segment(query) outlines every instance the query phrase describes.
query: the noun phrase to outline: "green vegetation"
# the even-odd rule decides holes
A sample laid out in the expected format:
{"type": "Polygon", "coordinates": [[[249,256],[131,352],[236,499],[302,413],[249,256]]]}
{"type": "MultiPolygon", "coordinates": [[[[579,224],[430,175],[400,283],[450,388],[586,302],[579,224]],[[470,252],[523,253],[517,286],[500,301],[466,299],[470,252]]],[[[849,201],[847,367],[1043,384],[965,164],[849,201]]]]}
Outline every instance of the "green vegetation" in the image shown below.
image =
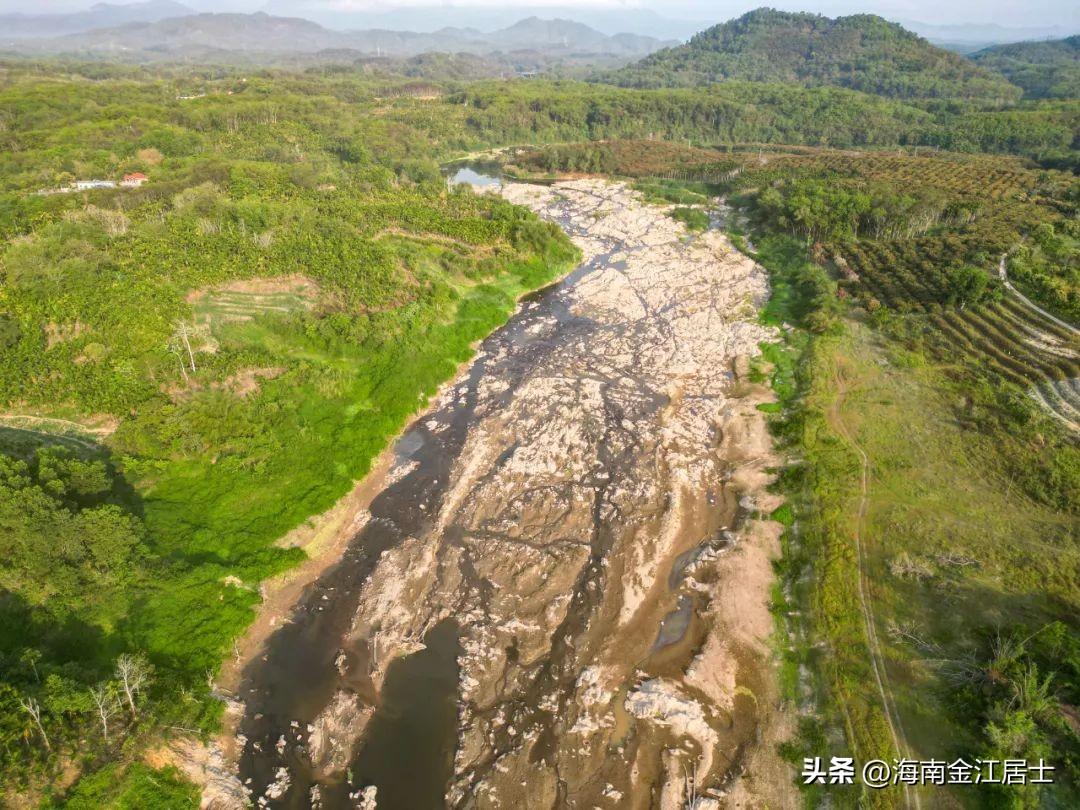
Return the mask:
{"type": "Polygon", "coordinates": [[[1080,98],[1080,34],[1062,40],[1043,42],[1024,42],[993,46],[972,54],[970,58],[977,64],[1000,73],[1012,83],[1024,89],[1026,98],[1056,98],[1075,99],[1080,98]]]}
{"type": "Polygon", "coordinates": [[[207,731],[215,728],[220,706],[207,681],[251,618],[259,581],[294,564],[303,554],[275,545],[284,534],[330,506],[366,473],[374,456],[472,352],[472,345],[505,319],[518,297],[572,266],[577,254],[559,230],[496,198],[445,188],[424,134],[369,116],[366,106],[308,92],[275,92],[256,79],[188,105],[148,84],[123,80],[100,85],[26,76],[0,89],[5,118],[0,174],[2,359],[0,374],[0,501],[0,764],[6,789],[38,796],[67,761],[89,772],[120,759],[121,785],[105,770],[77,784],[74,806],[169,806],[190,801],[190,790],[127,762],[164,725],[207,731]],[[113,177],[136,169],[151,177],[145,187],[38,196],[30,192],[78,178],[113,177]],[[52,432],[61,420],[87,424],[87,431],[52,432]],[[125,689],[134,667],[138,688],[125,689]]]}
{"type": "Polygon", "coordinates": [[[698,205],[707,204],[712,196],[712,186],[702,183],[691,183],[654,178],[633,183],[634,188],[642,194],[647,202],[655,204],[673,203],[679,205],[698,205]]]}
{"type": "Polygon", "coordinates": [[[696,89],[636,90],[578,83],[531,80],[526,82],[477,83],[446,94],[442,104],[412,105],[403,114],[411,124],[436,130],[453,144],[457,137],[466,149],[485,144],[549,143],[641,138],[731,146],[748,143],[779,143],[841,147],[930,146],[961,152],[995,152],[1028,155],[1045,160],[1070,161],[1080,109],[1076,102],[1042,102],[1005,106],[972,100],[895,100],[845,89],[731,81],[696,89]]]}
{"type": "Polygon", "coordinates": [[[1034,229],[1029,239],[1017,247],[1007,258],[1007,269],[1009,276],[1034,298],[1041,301],[1075,323],[1080,322],[1080,269],[1077,265],[1077,259],[1080,254],[1080,232],[1074,219],[1058,223],[1042,222],[1034,229]]]}
{"type": "MultiPolygon", "coordinates": [[[[722,190],[763,189],[754,196],[754,209],[760,222],[808,241],[820,260],[831,260],[844,278],[845,291],[906,311],[946,304],[992,303],[1002,298],[997,281],[999,259],[1006,254],[1009,278],[1031,297],[1068,320],[1080,321],[1077,231],[1079,186],[1073,176],[1059,171],[1039,171],[1014,158],[902,151],[855,153],[815,148],[783,148],[719,151],[663,143],[648,158],[650,141],[611,142],[596,145],[604,150],[606,174],[637,178],[635,185],[649,199],[696,206],[722,190]]],[[[570,156],[590,147],[582,143],[514,153],[510,160],[526,170],[552,166],[548,153],[570,156]]],[[[1038,326],[1060,332],[1052,323],[1038,326]]]]}
{"type": "MultiPolygon", "coordinates": [[[[727,175],[737,164],[714,150],[683,146],[652,140],[619,139],[608,141],[560,144],[542,148],[517,149],[511,157],[513,167],[528,173],[567,174],[578,172],[636,177],[654,177],[662,174],[668,181],[679,178],[711,176],[719,178],[727,175]]],[[[688,191],[685,182],[667,183],[668,192],[677,191],[681,196],[688,191]]],[[[693,192],[701,200],[707,199],[708,191],[700,187],[693,192]]]]}
{"type": "Polygon", "coordinates": [[[600,76],[601,80],[629,87],[647,88],[704,86],[726,81],[795,82],[811,86],[832,85],[890,97],[907,98],[971,98],[1013,101],[1021,92],[1003,78],[956,55],[933,46],[895,23],[867,14],[830,19],[822,16],[761,8],[695,35],[688,43],[658,52],[632,65],[600,76]]]}
{"type": "MultiPolygon", "coordinates": [[[[1016,310],[1007,299],[977,308],[961,297],[926,297],[895,255],[874,265],[891,293],[885,308],[872,297],[851,295],[854,264],[834,263],[835,283],[823,265],[829,251],[789,235],[828,235],[854,250],[879,242],[866,232],[862,179],[805,180],[803,168],[785,172],[773,166],[773,182],[757,190],[758,177],[740,177],[753,191],[740,203],[759,218],[756,257],[769,269],[774,293],[763,315],[768,323],[793,325],[764,355],[781,407],[772,424],[779,444],[800,460],[780,477],[793,516],[786,514],[776,613],[782,653],[781,682],[789,698],[818,710],[802,714],[797,735],[781,751],[794,763],[825,752],[887,759],[902,754],[923,758],[1045,758],[1056,767],[1056,784],[1013,791],[991,786],[968,792],[924,793],[922,802],[979,806],[1069,806],[1075,802],[1080,778],[1080,738],[1072,718],[1080,682],[1076,661],[1080,590],[1071,574],[1080,558],[1076,542],[1080,496],[1080,451],[1067,431],[1022,392],[1031,383],[1011,376],[940,325],[971,317],[988,341],[1019,340],[1032,313],[1016,310]],[[898,752],[874,674],[874,656],[859,595],[859,578],[863,578],[895,723],[901,728],[898,752]],[[865,520],[859,521],[861,452],[869,471],[865,520]],[[995,329],[993,315],[1001,306],[1012,320],[995,329]]],[[[903,798],[896,790],[858,794],[814,785],[803,789],[808,804],[896,806],[903,798]]],[[[985,273],[957,272],[956,285],[986,289],[985,273]]],[[[1027,370],[1056,361],[1029,348],[1018,366],[1027,370]]],[[[896,250],[922,237],[896,235],[896,250]]],[[[924,276],[941,262],[932,258],[920,267],[924,276]]],[[[941,222],[929,228],[951,231],[959,225],[941,222]]],[[[901,198],[897,224],[905,224],[901,198]]]]}
{"type": "MultiPolygon", "coordinates": [[[[630,177],[647,199],[676,205],[671,215],[699,229],[718,190],[734,195],[774,283],[765,321],[787,326],[785,342],[763,352],[780,403],[772,415],[778,439],[803,461],[782,476],[789,503],[778,614],[793,613],[782,678],[792,697],[817,705],[785,752],[821,754],[842,731],[861,757],[898,755],[876,690],[857,590],[861,562],[852,545],[863,448],[871,465],[864,568],[887,671],[912,750],[933,756],[1055,753],[1063,781],[1035,801],[1070,805],[1080,761],[1070,707],[1078,704],[1076,506],[1080,501],[1080,460],[1068,432],[1080,370],[1075,335],[1007,295],[997,276],[1000,258],[1017,288],[1067,320],[1080,316],[1076,177],[1047,166],[1072,166],[1080,109],[1074,101],[1012,102],[1008,86],[947,60],[890,80],[899,53],[938,57],[921,43],[865,17],[830,25],[809,19],[814,38],[867,28],[891,57],[859,70],[872,91],[732,81],[704,89],[639,90],[573,82],[418,83],[329,67],[301,73],[9,64],[0,79],[0,631],[0,768],[11,796],[89,807],[186,806],[193,794],[174,774],[140,765],[138,755],[170,726],[208,733],[220,718],[207,680],[252,617],[260,581],[295,564],[303,554],[277,541],[344,494],[382,448],[524,294],[571,266],[577,254],[558,230],[494,197],[446,187],[437,160],[524,142],[505,159],[520,174],[591,173],[630,177]],[[39,194],[78,179],[115,179],[135,170],[151,178],[143,188],[39,194]],[[65,769],[85,775],[63,795],[51,795],[65,769]]],[[[854,73],[828,58],[806,84],[845,83],[854,73]]]]}
{"type": "MultiPolygon", "coordinates": [[[[819,708],[801,719],[797,736],[782,748],[793,763],[827,752],[888,759],[897,755],[877,691],[858,597],[859,559],[852,542],[859,499],[859,447],[867,453],[871,473],[866,524],[861,531],[869,592],[892,695],[907,733],[908,753],[920,757],[1047,757],[1058,766],[1059,779],[1049,806],[1074,797],[1080,740],[1067,719],[1080,679],[1075,663],[1079,590],[1066,572],[1077,563],[1075,498],[1080,492],[1080,452],[1030,405],[1018,409],[1008,382],[974,365],[959,369],[901,338],[891,322],[872,329],[863,317],[841,305],[824,269],[807,261],[803,247],[789,237],[762,235],[756,256],[769,269],[774,293],[762,318],[795,326],[764,353],[782,409],[772,424],[779,443],[802,461],[784,472],[780,484],[790,500],[780,518],[786,527],[775,609],[783,648],[782,682],[790,699],[819,708]],[[848,740],[833,752],[836,731],[848,740]],[[814,319],[825,307],[832,311],[827,320],[814,319]]],[[[851,805],[857,800],[885,807],[899,802],[898,791],[852,793],[815,785],[805,789],[808,803],[851,805]]],[[[1005,799],[1038,803],[1035,793],[1009,795],[986,788],[974,804],[997,807],[1005,799]]],[[[960,793],[949,798],[924,796],[923,801],[963,801],[960,793]]]]}
{"type": "Polygon", "coordinates": [[[754,205],[759,222],[804,238],[818,261],[831,263],[842,280],[842,294],[853,297],[884,320],[896,313],[922,316],[902,323],[914,340],[939,346],[940,356],[988,365],[998,374],[1040,398],[1066,422],[1076,422],[1080,401],[1072,381],[1080,375],[1075,334],[1007,295],[996,277],[1002,257],[1016,285],[1063,318],[1080,322],[1076,193],[1076,181],[1065,174],[1011,171],[992,184],[990,194],[976,191],[978,165],[909,159],[906,168],[898,157],[889,164],[848,160],[846,167],[799,158],[747,169],[737,182],[748,187],[769,179],[770,186],[755,196],[754,205]]]}
{"type": "Polygon", "coordinates": [[[199,800],[198,789],[185,781],[171,768],[156,771],[141,763],[134,763],[122,769],[115,765],[109,766],[82,780],[62,805],[70,810],[141,810],[152,807],[157,810],[186,810],[197,805],[199,800]]]}
{"type": "Polygon", "coordinates": [[[701,209],[688,207],[676,207],[670,211],[670,216],[674,219],[685,224],[688,230],[694,232],[699,232],[708,229],[710,222],[708,214],[701,209]]]}
{"type": "MultiPolygon", "coordinates": [[[[847,89],[733,81],[698,89],[636,90],[577,82],[543,80],[426,84],[420,92],[412,81],[369,75],[358,69],[313,69],[301,74],[266,70],[252,74],[160,68],[153,71],[99,64],[27,66],[17,62],[7,68],[13,104],[35,71],[44,80],[56,73],[79,76],[78,91],[71,84],[51,89],[61,95],[79,94],[90,103],[114,108],[119,117],[138,116],[141,104],[158,105],[166,95],[166,125],[152,135],[160,139],[179,138],[174,147],[189,150],[198,142],[191,137],[226,108],[243,122],[284,98],[305,97],[311,114],[330,126],[331,113],[349,104],[345,120],[354,123],[348,132],[323,131],[338,140],[338,154],[376,154],[395,170],[408,161],[416,172],[425,160],[502,145],[555,144],[612,139],[648,139],[654,149],[669,150],[662,140],[728,148],[747,143],[800,144],[839,147],[921,146],[959,151],[1021,154],[1064,165],[1073,158],[1073,136],[1080,122],[1080,108],[1075,101],[1026,102],[1005,106],[989,100],[890,99],[847,89]],[[205,92],[204,97],[180,101],[173,96],[205,92]]],[[[20,177],[17,156],[4,153],[15,172],[4,172],[6,182],[55,184],[57,167],[37,178],[20,177]]],[[[110,155],[106,131],[91,140],[100,159],[110,155]]],[[[263,149],[288,150],[288,141],[265,142],[263,149]]],[[[43,199],[42,209],[56,203],[43,199]]],[[[0,225],[7,214],[0,206],[0,225]]],[[[0,132],[5,143],[11,134],[0,132]]]]}
{"type": "MultiPolygon", "coordinates": [[[[773,602],[783,643],[782,684],[788,698],[818,708],[800,720],[798,736],[782,745],[781,753],[794,764],[806,756],[821,756],[829,752],[829,727],[846,738],[845,753],[863,761],[876,758],[890,760],[897,755],[880,702],[868,686],[874,680],[858,600],[858,564],[850,533],[852,497],[859,487],[858,457],[829,426],[819,390],[830,384],[822,365],[829,349],[845,339],[846,330],[833,283],[823,268],[808,261],[798,243],[784,236],[765,236],[756,257],[769,271],[773,294],[762,316],[767,324],[791,323],[782,343],[768,347],[764,355],[771,384],[779,399],[782,411],[771,419],[773,431],[781,448],[802,455],[805,461],[784,471],[779,484],[789,500],[778,570],[780,585],[773,602]]],[[[853,805],[858,796],[848,791],[824,798],[825,787],[811,786],[808,790],[808,805],[835,800],[853,805]]],[[[889,806],[895,801],[894,790],[863,792],[863,800],[871,806],[889,806]]]]}

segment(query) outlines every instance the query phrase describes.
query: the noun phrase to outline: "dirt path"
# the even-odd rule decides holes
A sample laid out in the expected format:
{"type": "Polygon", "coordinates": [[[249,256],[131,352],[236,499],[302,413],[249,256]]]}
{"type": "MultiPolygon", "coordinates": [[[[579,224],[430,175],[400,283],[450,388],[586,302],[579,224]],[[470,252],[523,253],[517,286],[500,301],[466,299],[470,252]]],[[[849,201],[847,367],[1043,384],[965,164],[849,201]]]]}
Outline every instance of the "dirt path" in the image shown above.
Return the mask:
{"type": "Polygon", "coordinates": [[[1071,324],[1056,317],[1033,302],[1020,292],[1008,279],[1006,265],[1007,254],[1003,254],[1000,260],[998,269],[1000,278],[1007,290],[1011,292],[1015,297],[1029,309],[1037,313],[1048,320],[1080,337],[1080,329],[1071,324]]]}
{"type": "Polygon", "coordinates": [[[46,434],[57,441],[67,441],[91,450],[99,450],[101,441],[115,431],[115,424],[111,424],[95,427],[64,419],[25,414],[0,413],[0,427],[37,435],[46,434]],[[42,430],[36,430],[33,426],[39,426],[42,430]]]}
{"type": "MultiPolygon", "coordinates": [[[[863,530],[869,502],[869,477],[870,463],[868,455],[854,437],[843,418],[843,407],[849,388],[841,369],[838,365],[833,371],[837,394],[832,406],[826,410],[827,420],[840,436],[860,457],[860,482],[859,499],[853,533],[857,553],[858,573],[858,595],[864,622],[871,662],[876,684],[894,744],[900,757],[910,756],[910,751],[888,678],[869,595],[869,586],[866,575],[863,530]]],[[[905,805],[909,808],[922,808],[918,792],[904,784],[905,805]]]]}

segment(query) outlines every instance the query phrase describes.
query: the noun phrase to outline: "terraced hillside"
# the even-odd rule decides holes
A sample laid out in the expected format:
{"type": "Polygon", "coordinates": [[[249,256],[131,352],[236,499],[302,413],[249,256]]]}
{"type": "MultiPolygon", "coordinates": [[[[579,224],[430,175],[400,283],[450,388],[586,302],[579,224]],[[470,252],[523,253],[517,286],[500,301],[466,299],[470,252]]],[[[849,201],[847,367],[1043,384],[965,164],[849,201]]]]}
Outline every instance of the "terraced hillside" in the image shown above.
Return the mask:
{"type": "Polygon", "coordinates": [[[1078,292],[1075,181],[1063,173],[1035,171],[1018,160],[973,156],[841,152],[809,149],[783,154],[741,155],[740,185],[755,192],[766,217],[813,242],[816,258],[830,260],[841,279],[841,294],[854,297],[872,313],[881,310],[907,316],[906,331],[921,331],[921,340],[936,346],[941,357],[990,369],[1027,392],[1071,430],[1080,432],[1080,332],[1074,327],[1078,292]]]}
{"type": "Polygon", "coordinates": [[[845,288],[854,292],[873,308],[879,303],[903,311],[922,314],[941,333],[936,337],[940,350],[955,353],[961,361],[986,364],[1003,377],[1028,391],[1033,398],[1072,430],[1080,432],[1080,334],[1076,329],[1048,317],[1013,294],[1003,293],[999,300],[963,307],[940,306],[942,291],[950,282],[942,270],[939,258],[919,243],[899,246],[884,242],[866,242],[845,247],[833,260],[844,270],[845,288]]]}
{"type": "MultiPolygon", "coordinates": [[[[970,155],[934,151],[855,151],[806,147],[754,152],[744,151],[738,155],[740,164],[759,172],[771,168],[777,174],[795,171],[802,173],[817,173],[828,172],[847,177],[855,177],[869,181],[891,183],[902,189],[929,187],[963,195],[977,195],[981,198],[1004,199],[1021,199],[1037,193],[1040,186],[1050,185],[1049,175],[1041,179],[1039,172],[1031,169],[1022,159],[1008,156],[970,155]]],[[[1059,175],[1056,182],[1064,182],[1059,175]]]]}

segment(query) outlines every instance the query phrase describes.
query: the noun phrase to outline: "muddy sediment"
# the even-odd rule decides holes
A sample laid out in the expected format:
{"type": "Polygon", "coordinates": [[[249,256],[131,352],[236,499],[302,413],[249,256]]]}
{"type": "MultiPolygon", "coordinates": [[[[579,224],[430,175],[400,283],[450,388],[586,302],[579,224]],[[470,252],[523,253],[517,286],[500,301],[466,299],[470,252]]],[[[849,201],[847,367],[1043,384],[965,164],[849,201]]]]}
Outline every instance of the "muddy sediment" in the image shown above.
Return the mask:
{"type": "Polygon", "coordinates": [[[765,489],[775,462],[758,404],[769,394],[746,379],[747,360],[770,335],[755,319],[767,293],[765,273],[714,231],[695,236],[623,185],[583,179],[544,187],[510,184],[500,193],[561,225],[584,251],[585,261],[568,279],[526,300],[509,323],[484,342],[474,363],[398,443],[398,457],[341,560],[307,588],[289,617],[245,670],[238,697],[242,702],[240,777],[256,805],[279,807],[638,807],[723,807],[733,798],[784,806],[789,777],[770,753],[775,697],[767,663],[768,593],[779,527],[756,517],[776,505],[765,489]]]}

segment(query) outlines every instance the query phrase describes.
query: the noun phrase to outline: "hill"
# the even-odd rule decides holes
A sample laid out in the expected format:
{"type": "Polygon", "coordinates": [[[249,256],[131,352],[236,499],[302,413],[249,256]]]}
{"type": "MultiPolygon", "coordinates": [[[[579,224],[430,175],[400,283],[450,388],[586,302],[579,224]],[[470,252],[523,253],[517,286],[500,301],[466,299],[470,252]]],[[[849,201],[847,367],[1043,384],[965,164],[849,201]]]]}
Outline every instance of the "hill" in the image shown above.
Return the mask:
{"type": "Polygon", "coordinates": [[[315,23],[298,18],[273,17],[265,14],[230,14],[200,14],[148,23],[135,23],[42,41],[31,46],[48,52],[109,54],[148,51],[187,53],[194,49],[217,49],[237,51],[290,52],[302,53],[333,47],[348,47],[348,42],[342,35],[327,30],[315,23]]]}
{"type": "Polygon", "coordinates": [[[970,98],[1014,100],[1021,92],[1001,77],[933,45],[896,24],[872,15],[856,15],[832,19],[817,15],[759,9],[699,33],[686,44],[662,50],[633,65],[598,76],[599,80],[629,87],[669,87],[706,85],[727,80],[798,83],[810,86],[833,85],[886,96],[905,98],[970,98]]]}
{"type": "Polygon", "coordinates": [[[1036,42],[1023,42],[989,47],[972,55],[970,59],[981,66],[999,72],[1011,82],[1023,88],[1026,98],[1080,98],[1080,34],[1059,40],[1036,42]]]}
{"type": "Polygon", "coordinates": [[[548,46],[596,51],[603,51],[611,49],[620,49],[618,42],[583,24],[565,19],[555,19],[545,20],[534,16],[522,20],[491,35],[491,40],[499,42],[506,49],[529,49],[548,46]]]}

